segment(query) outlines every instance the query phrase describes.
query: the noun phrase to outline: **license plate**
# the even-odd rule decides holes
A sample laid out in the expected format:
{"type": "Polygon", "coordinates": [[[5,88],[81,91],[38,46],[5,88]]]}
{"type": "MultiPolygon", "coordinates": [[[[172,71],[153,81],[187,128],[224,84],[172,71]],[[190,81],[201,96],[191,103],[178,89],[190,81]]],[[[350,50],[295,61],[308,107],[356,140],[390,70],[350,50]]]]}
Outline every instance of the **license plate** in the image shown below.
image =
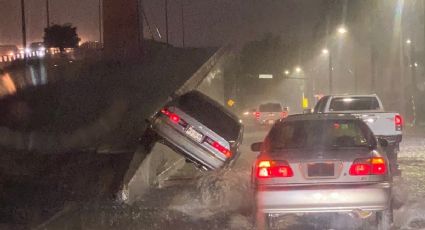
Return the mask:
{"type": "Polygon", "coordinates": [[[190,127],[184,132],[186,132],[186,136],[187,135],[193,139],[198,142],[202,142],[203,138],[203,134],[202,134],[194,129],[192,128],[194,127],[190,127]]]}
{"type": "Polygon", "coordinates": [[[335,167],[334,163],[311,163],[307,165],[307,169],[308,177],[333,177],[334,175],[335,167]]]}

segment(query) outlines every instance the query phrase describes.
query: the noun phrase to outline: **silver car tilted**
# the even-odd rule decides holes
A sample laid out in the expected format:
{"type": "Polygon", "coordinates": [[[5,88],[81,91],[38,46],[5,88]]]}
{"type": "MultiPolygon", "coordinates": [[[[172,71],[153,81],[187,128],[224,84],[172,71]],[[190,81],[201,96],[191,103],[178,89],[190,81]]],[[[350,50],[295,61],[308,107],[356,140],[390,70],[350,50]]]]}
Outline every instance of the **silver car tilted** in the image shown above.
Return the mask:
{"type": "Polygon", "coordinates": [[[197,91],[192,91],[176,98],[169,103],[151,119],[149,128],[142,139],[146,141],[148,145],[157,141],[162,141],[189,160],[193,162],[203,169],[208,170],[212,170],[222,168],[232,164],[239,157],[239,147],[242,141],[243,127],[238,118],[229,112],[222,106],[205,95],[197,91]],[[152,139],[153,133],[156,137],[152,139]]]}
{"type": "Polygon", "coordinates": [[[252,150],[260,152],[252,168],[252,183],[255,195],[257,216],[264,217],[264,224],[270,224],[272,218],[285,214],[296,213],[319,213],[328,212],[361,214],[362,217],[376,216],[376,223],[380,229],[389,229],[392,220],[391,195],[392,180],[386,155],[381,151],[380,145],[387,145],[385,140],[377,140],[367,125],[361,120],[350,115],[334,114],[312,114],[308,115],[295,115],[276,123],[272,128],[263,142],[255,143],[251,146],[252,150]]]}

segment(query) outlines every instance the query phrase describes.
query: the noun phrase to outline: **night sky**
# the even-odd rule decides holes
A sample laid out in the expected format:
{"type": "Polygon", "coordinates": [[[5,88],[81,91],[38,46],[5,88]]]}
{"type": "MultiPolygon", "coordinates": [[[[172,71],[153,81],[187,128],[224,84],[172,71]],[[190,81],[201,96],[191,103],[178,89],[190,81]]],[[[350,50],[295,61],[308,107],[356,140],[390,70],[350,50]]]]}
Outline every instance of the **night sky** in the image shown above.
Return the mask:
{"type": "MultiPolygon", "coordinates": [[[[230,39],[251,40],[266,32],[285,33],[292,31],[291,36],[309,36],[309,32],[314,25],[313,20],[320,20],[318,12],[320,1],[302,0],[261,0],[169,0],[170,43],[178,46],[182,45],[181,20],[181,1],[184,6],[186,41],[187,46],[217,46],[230,39]],[[302,30],[296,28],[300,26],[308,26],[302,30]]],[[[88,40],[99,40],[98,25],[98,0],[50,0],[51,22],[61,24],[69,22],[78,27],[78,32],[83,41],[88,40]]],[[[21,29],[20,0],[0,0],[0,14],[2,18],[0,22],[0,44],[21,44],[21,29]]],[[[26,0],[28,42],[41,41],[43,32],[46,22],[45,0],[26,0]]],[[[156,27],[160,32],[163,40],[165,39],[164,0],[144,0],[144,8],[155,39],[160,40],[156,27]]],[[[145,25],[145,37],[151,37],[150,33],[145,25]]]]}

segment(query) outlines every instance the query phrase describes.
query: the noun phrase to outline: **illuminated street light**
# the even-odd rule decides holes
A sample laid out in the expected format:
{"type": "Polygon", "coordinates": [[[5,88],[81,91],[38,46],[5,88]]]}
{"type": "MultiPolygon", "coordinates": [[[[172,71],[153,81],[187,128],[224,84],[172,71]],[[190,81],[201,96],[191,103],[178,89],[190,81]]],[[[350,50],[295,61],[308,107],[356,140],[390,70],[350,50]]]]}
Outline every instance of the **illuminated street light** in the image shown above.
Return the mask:
{"type": "Polygon", "coordinates": [[[407,39],[406,42],[406,44],[411,44],[413,42],[409,39],[407,39]]]}
{"type": "Polygon", "coordinates": [[[340,27],[339,27],[337,31],[338,31],[338,33],[342,35],[347,33],[347,29],[343,26],[342,26],[340,27]]]}
{"type": "Polygon", "coordinates": [[[325,48],[323,49],[322,50],[322,54],[326,55],[329,54],[329,50],[325,48]]]}
{"type": "Polygon", "coordinates": [[[290,72],[289,70],[285,70],[284,74],[285,72],[285,76],[286,74],[287,76],[291,73],[290,72]]]}
{"type": "Polygon", "coordinates": [[[303,70],[299,67],[296,67],[295,69],[296,73],[301,73],[302,71],[303,70]]]}
{"type": "Polygon", "coordinates": [[[415,67],[418,67],[418,63],[416,61],[414,64],[415,67]]]}

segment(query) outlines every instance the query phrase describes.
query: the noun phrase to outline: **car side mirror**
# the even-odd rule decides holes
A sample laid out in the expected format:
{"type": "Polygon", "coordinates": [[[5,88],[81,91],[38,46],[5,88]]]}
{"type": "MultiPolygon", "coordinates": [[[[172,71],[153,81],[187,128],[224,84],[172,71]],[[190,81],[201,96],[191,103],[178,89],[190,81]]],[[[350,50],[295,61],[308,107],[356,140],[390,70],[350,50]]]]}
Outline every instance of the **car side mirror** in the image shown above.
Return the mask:
{"type": "Polygon", "coordinates": [[[387,140],[382,138],[378,138],[378,141],[381,147],[388,147],[389,144],[387,140]]]}
{"type": "Polygon", "coordinates": [[[261,149],[263,143],[261,142],[255,142],[257,143],[253,143],[251,146],[251,150],[254,152],[258,152],[262,150],[261,149]]]}

